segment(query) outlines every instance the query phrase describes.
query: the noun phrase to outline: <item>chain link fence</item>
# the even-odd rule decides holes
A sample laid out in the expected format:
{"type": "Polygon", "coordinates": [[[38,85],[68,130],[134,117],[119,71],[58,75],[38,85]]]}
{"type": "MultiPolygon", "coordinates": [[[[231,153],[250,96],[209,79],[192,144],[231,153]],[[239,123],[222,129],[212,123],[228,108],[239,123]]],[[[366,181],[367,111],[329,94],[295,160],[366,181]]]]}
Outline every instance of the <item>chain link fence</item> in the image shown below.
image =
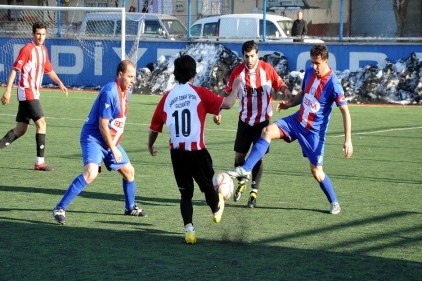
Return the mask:
{"type": "MultiPolygon", "coordinates": [[[[280,15],[296,19],[296,14],[298,10],[303,10],[303,19],[307,21],[308,31],[308,36],[320,38],[327,42],[333,41],[364,42],[422,42],[422,1],[410,0],[406,9],[405,18],[396,17],[391,0],[374,0],[344,1],[347,3],[341,13],[338,1],[317,1],[321,5],[318,7],[314,7],[303,5],[303,3],[311,1],[301,1],[267,0],[267,13],[280,15]],[[403,31],[401,37],[399,30],[401,24],[403,31]],[[292,6],[282,6],[284,5],[294,5],[292,6]],[[301,6],[293,6],[301,4],[301,6]]],[[[209,1],[202,1],[202,6],[198,9],[202,12],[191,16],[191,24],[201,18],[214,15],[237,13],[239,3],[231,1],[221,0],[219,6],[206,5],[209,1]]],[[[188,27],[188,14],[180,14],[176,17],[188,27]]],[[[261,9],[256,9],[251,12],[262,13],[261,9]]]]}

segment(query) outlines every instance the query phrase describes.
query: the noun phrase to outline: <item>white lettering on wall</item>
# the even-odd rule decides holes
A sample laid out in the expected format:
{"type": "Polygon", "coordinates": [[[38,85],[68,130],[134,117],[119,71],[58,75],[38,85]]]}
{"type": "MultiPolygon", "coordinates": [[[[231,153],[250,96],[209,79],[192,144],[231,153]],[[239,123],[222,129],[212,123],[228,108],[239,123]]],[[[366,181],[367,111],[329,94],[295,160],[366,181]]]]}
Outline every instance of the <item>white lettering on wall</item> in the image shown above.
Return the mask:
{"type": "Polygon", "coordinates": [[[98,75],[98,76],[102,75],[103,64],[102,63],[103,58],[102,55],[103,48],[102,47],[102,42],[97,42],[95,43],[94,52],[94,75],[98,75]]]}
{"type": "Polygon", "coordinates": [[[79,74],[83,72],[84,66],[83,52],[81,48],[76,46],[56,46],[54,44],[51,48],[51,61],[53,65],[53,69],[55,69],[55,72],[59,74],[79,74]],[[59,65],[59,58],[61,54],[65,54],[74,56],[74,65],[70,65],[66,66],[59,65]]]}
{"type": "MultiPolygon", "coordinates": [[[[379,67],[384,67],[386,63],[386,59],[387,57],[384,53],[370,52],[350,52],[349,55],[349,67],[350,71],[358,71],[358,69],[364,66],[360,66],[360,62],[362,61],[366,61],[366,62],[370,61],[374,62],[373,64],[381,66],[379,67]]],[[[366,66],[369,63],[365,63],[366,66]]]]}

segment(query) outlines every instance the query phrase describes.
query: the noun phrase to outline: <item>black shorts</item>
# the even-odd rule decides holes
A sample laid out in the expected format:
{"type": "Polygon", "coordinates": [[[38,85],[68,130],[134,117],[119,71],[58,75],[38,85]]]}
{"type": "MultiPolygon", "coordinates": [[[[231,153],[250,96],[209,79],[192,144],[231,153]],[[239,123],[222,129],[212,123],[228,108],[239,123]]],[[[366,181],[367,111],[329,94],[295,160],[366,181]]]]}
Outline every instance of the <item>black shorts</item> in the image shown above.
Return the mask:
{"type": "Polygon", "coordinates": [[[44,116],[44,115],[39,99],[34,99],[36,100],[23,101],[19,101],[18,111],[17,114],[16,118],[16,122],[19,122],[29,124],[29,121],[32,120],[35,122],[44,116]]]}
{"type": "MultiPolygon", "coordinates": [[[[251,126],[244,122],[239,119],[235,142],[234,145],[234,151],[243,154],[247,154],[253,144],[255,144],[259,139],[261,135],[264,128],[269,125],[269,119],[261,123],[251,126]]],[[[265,152],[268,153],[269,149],[265,152]]]]}
{"type": "Polygon", "coordinates": [[[195,151],[187,151],[175,149],[170,151],[172,164],[175,178],[180,191],[180,193],[184,191],[193,194],[194,180],[198,185],[201,191],[204,192],[208,188],[213,188],[212,179],[214,172],[212,159],[207,149],[195,151]]]}

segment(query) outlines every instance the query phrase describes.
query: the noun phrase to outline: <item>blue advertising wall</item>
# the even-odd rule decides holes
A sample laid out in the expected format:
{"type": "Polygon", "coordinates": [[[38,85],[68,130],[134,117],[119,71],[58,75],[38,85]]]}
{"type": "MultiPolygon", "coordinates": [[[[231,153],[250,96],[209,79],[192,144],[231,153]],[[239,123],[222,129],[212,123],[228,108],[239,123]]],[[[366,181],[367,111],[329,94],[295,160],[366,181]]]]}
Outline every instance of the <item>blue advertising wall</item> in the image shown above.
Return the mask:
{"type": "MultiPolygon", "coordinates": [[[[46,43],[54,69],[65,84],[70,86],[85,87],[101,86],[114,78],[116,67],[121,58],[120,41],[85,41],[83,45],[78,41],[61,39],[48,39],[46,43]]],[[[400,59],[406,60],[412,52],[416,53],[418,58],[422,60],[422,44],[369,44],[326,43],[330,51],[329,61],[332,68],[341,71],[346,70],[355,71],[364,66],[377,64],[383,66],[387,59],[394,62],[400,59]]],[[[278,51],[287,57],[290,71],[305,69],[309,62],[309,50],[313,45],[301,43],[278,44],[260,42],[259,47],[260,56],[278,51]]],[[[158,41],[150,42],[140,41],[137,59],[137,68],[145,67],[149,63],[156,63],[158,58],[174,55],[185,48],[190,43],[181,41],[158,41]]],[[[0,82],[5,83],[11,67],[22,45],[13,43],[6,38],[0,38],[0,46],[2,46],[2,53],[0,57],[0,82]]],[[[241,43],[223,43],[224,46],[241,56],[241,43]]],[[[125,53],[129,53],[133,42],[127,42],[125,53]]],[[[51,83],[46,75],[44,83],[51,83]]]]}

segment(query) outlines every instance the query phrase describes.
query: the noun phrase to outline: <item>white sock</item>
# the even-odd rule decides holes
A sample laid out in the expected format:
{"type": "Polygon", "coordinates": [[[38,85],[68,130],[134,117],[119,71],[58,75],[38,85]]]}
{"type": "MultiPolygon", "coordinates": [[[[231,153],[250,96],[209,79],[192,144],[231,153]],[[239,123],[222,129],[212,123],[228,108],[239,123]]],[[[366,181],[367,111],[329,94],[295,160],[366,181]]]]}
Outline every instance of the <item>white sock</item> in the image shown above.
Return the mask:
{"type": "Polygon", "coordinates": [[[44,163],[45,162],[44,157],[36,157],[36,164],[39,165],[44,163]]]}

